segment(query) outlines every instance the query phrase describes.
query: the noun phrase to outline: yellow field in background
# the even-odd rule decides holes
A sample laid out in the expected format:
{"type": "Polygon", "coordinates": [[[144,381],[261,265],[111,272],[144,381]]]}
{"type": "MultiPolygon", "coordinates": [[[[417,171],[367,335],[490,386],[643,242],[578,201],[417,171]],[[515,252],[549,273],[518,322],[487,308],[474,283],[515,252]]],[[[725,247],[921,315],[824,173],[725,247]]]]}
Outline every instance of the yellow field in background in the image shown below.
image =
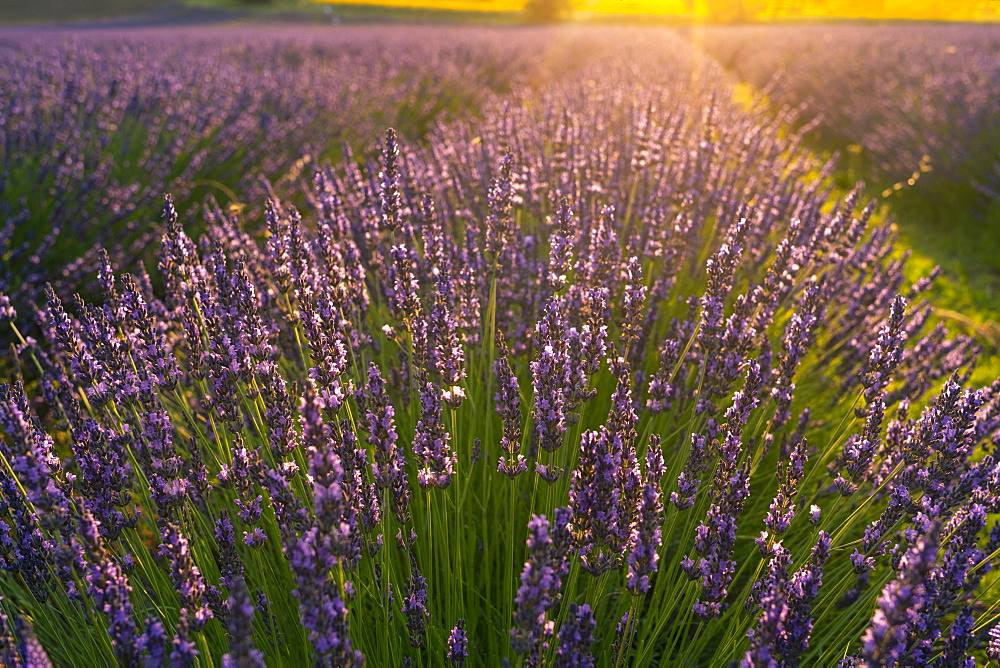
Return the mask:
{"type": "MultiPolygon", "coordinates": [[[[578,15],[599,14],[640,14],[669,15],[728,20],[737,18],[754,20],[808,18],[850,18],[948,20],[1000,20],[1000,0],[956,0],[948,3],[936,0],[686,0],[575,0],[573,4],[578,15]]],[[[394,7],[411,7],[454,10],[503,12],[522,10],[526,0],[351,0],[348,4],[364,4],[394,7]]]]}

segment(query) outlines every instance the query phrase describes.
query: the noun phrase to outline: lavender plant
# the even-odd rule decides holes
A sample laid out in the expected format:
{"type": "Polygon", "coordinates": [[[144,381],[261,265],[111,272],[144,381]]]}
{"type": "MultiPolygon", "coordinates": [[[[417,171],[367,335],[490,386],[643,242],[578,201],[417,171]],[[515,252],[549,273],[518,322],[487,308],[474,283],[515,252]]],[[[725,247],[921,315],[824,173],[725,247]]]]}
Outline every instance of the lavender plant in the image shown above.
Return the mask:
{"type": "Polygon", "coordinates": [[[100,255],[99,297],[74,299],[51,288],[35,309],[3,306],[3,321],[16,341],[12,382],[0,384],[0,654],[10,663],[72,665],[533,665],[965,665],[996,653],[997,601],[989,591],[1000,531],[986,528],[999,498],[1000,385],[966,387],[978,352],[974,340],[935,329],[919,285],[908,283],[893,234],[856,191],[837,196],[825,171],[781,121],[736,103],[729,79],[677,37],[626,32],[608,34],[601,59],[585,59],[549,89],[522,88],[474,122],[439,126],[422,145],[388,130],[371,160],[352,159],[316,167],[295,198],[270,197],[242,215],[208,206],[201,222],[164,200],[156,283],[100,255]]]}
{"type": "Polygon", "coordinates": [[[0,80],[0,254],[6,258],[0,271],[0,290],[19,305],[41,300],[40,288],[49,281],[67,295],[79,290],[96,267],[100,247],[131,269],[155,247],[162,233],[156,224],[162,193],[170,191],[182,213],[195,212],[208,195],[223,204],[215,215],[265,197],[268,191],[295,192],[291,184],[328,158],[349,158],[353,150],[362,150],[387,124],[397,125],[416,138],[450,116],[472,112],[528,69],[538,47],[523,39],[517,46],[474,31],[394,30],[330,33],[314,30],[269,28],[200,28],[184,31],[4,31],[0,80]]]}

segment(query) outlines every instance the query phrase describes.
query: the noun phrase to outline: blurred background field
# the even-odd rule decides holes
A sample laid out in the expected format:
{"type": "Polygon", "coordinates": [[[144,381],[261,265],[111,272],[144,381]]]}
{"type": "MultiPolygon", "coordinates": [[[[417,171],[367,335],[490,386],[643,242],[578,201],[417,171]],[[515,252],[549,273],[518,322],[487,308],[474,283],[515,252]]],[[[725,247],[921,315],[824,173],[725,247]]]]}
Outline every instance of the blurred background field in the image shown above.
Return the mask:
{"type": "MultiPolygon", "coordinates": [[[[942,266],[934,296],[940,311],[957,330],[975,333],[991,351],[1000,343],[1000,131],[996,99],[1000,99],[1000,26],[994,23],[816,22],[825,15],[922,16],[932,10],[918,3],[866,5],[744,1],[659,5],[659,16],[642,15],[641,21],[671,23],[776,111],[794,108],[798,127],[809,123],[806,144],[824,159],[836,156],[835,183],[845,192],[860,180],[881,204],[880,215],[892,217],[915,256],[910,266],[921,273],[942,266]]],[[[454,54],[468,49],[472,69],[399,74],[392,86],[419,79],[412,92],[424,100],[395,95],[338,110],[337,117],[316,108],[311,126],[299,129],[295,139],[270,139],[271,165],[263,174],[259,163],[209,160],[193,182],[178,164],[147,184],[149,202],[162,186],[177,190],[181,206],[197,206],[208,194],[227,199],[220,186],[235,191],[263,176],[276,179],[305,155],[314,160],[337,159],[346,145],[365,151],[380,128],[393,125],[415,140],[439,120],[474,115],[482,89],[504,95],[515,73],[534,72],[520,83],[536,86],[556,69],[528,45],[526,53],[473,56],[474,45],[459,34],[462,27],[477,24],[519,25],[529,19],[516,3],[504,1],[396,3],[321,3],[308,0],[108,0],[8,0],[0,10],[0,22],[24,26],[59,23],[94,29],[239,24],[325,24],[445,23],[458,30],[441,37],[457,44],[454,54]]],[[[649,12],[648,2],[614,3],[621,14],[612,16],[606,2],[578,3],[573,25],[562,29],[567,35],[594,21],[629,22],[628,12],[649,12]]],[[[24,215],[18,204],[35,186],[22,170],[35,169],[31,158],[8,168],[2,205],[6,216],[24,215]]],[[[64,239],[48,251],[53,263],[64,265],[100,240],[91,232],[64,239]]],[[[998,2],[951,2],[947,16],[993,18],[998,2]]],[[[336,50],[342,36],[334,32],[324,54],[331,73],[346,62],[336,50]]],[[[52,223],[50,210],[34,206],[33,220],[52,223]]],[[[132,199],[127,206],[147,218],[151,210],[132,199]]],[[[189,155],[202,149],[193,143],[181,152],[189,155]]],[[[359,32],[345,41],[358,44],[359,32]]],[[[66,39],[49,34],[48,43],[66,39]]],[[[321,64],[312,76],[323,77],[321,64]]],[[[128,123],[114,131],[125,134],[128,123]]],[[[119,206],[114,216],[126,217],[119,206]]]]}
{"type": "Polygon", "coordinates": [[[1000,4],[993,0],[962,0],[944,4],[935,0],[864,2],[844,0],[355,0],[348,2],[313,0],[38,0],[6,0],[0,8],[0,22],[34,23],[83,22],[129,17],[133,20],[189,22],[203,21],[279,19],[302,21],[424,21],[470,23],[519,23],[533,19],[569,18],[576,22],[628,22],[639,17],[642,23],[697,24],[790,22],[856,19],[871,21],[894,20],[939,21],[1000,21],[1000,4]]]}
{"type": "Polygon", "coordinates": [[[688,36],[731,73],[765,95],[773,109],[788,107],[799,109],[799,123],[813,124],[806,141],[821,155],[838,155],[836,179],[844,188],[864,180],[869,194],[881,200],[883,213],[897,221],[903,240],[914,251],[913,267],[925,271],[939,265],[943,271],[935,294],[939,310],[955,327],[973,331],[995,352],[1000,334],[1000,103],[1000,25],[944,24],[750,26],[691,29],[688,36]]]}

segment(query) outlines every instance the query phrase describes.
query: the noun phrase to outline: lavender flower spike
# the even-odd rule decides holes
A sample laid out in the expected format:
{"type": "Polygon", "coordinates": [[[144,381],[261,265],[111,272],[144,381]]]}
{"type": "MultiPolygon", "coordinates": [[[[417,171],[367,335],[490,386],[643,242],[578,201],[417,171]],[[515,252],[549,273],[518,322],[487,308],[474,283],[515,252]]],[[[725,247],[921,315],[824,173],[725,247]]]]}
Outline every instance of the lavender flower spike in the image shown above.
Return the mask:
{"type": "Polygon", "coordinates": [[[16,633],[18,640],[18,650],[23,662],[24,668],[52,668],[53,666],[44,648],[35,635],[31,623],[19,617],[16,624],[16,633]]]}
{"type": "Polygon", "coordinates": [[[169,558],[170,574],[175,588],[180,595],[181,617],[195,630],[199,629],[212,617],[212,613],[203,602],[206,585],[203,577],[193,558],[187,539],[174,524],[166,523],[161,529],[160,555],[169,558]]]}
{"type": "Polygon", "coordinates": [[[418,464],[418,482],[422,488],[436,487],[445,488],[450,485],[457,459],[453,453],[449,443],[451,436],[442,423],[442,398],[439,389],[432,383],[427,382],[421,389],[420,394],[421,407],[420,419],[417,424],[412,447],[418,464]]]}
{"type": "Polygon", "coordinates": [[[637,512],[636,526],[632,530],[630,553],[627,560],[628,568],[626,587],[632,594],[643,594],[648,591],[650,575],[656,572],[659,558],[659,550],[662,540],[663,506],[660,489],[660,482],[665,470],[663,455],[660,445],[660,436],[655,434],[650,436],[646,457],[645,479],[637,512]]]}
{"type": "Polygon", "coordinates": [[[595,639],[596,620],[590,606],[586,604],[579,605],[572,602],[569,606],[568,617],[563,623],[558,633],[558,646],[555,665],[577,668],[592,668],[596,665],[594,657],[589,650],[595,639]]]}
{"type": "Polygon", "coordinates": [[[381,225],[384,230],[395,231],[401,227],[401,214],[402,202],[400,190],[398,167],[399,151],[395,129],[389,128],[386,132],[385,143],[382,150],[383,168],[379,174],[380,184],[381,225]]]}
{"type": "Polygon", "coordinates": [[[520,454],[522,434],[522,416],[520,402],[520,391],[518,380],[511,367],[509,360],[509,354],[502,332],[498,329],[496,333],[496,341],[498,354],[493,366],[497,384],[497,390],[495,395],[496,411],[503,419],[503,435],[501,439],[501,448],[504,453],[499,459],[498,470],[511,478],[515,478],[527,469],[524,456],[520,454]]]}
{"type": "Polygon", "coordinates": [[[265,665],[262,652],[254,648],[252,624],[255,607],[251,600],[245,581],[240,577],[232,584],[230,598],[228,603],[230,619],[229,633],[230,637],[230,652],[224,655],[222,659],[222,668],[264,668],[265,665]]]}
{"type": "Polygon", "coordinates": [[[567,360],[565,345],[566,324],[559,299],[553,298],[546,304],[544,314],[536,329],[538,352],[536,359],[530,363],[534,395],[534,429],[538,444],[543,450],[551,452],[562,446],[567,427],[567,360]]]}
{"type": "Polygon", "coordinates": [[[937,560],[937,542],[932,536],[921,536],[917,542],[903,557],[899,577],[886,585],[879,599],[871,624],[862,637],[862,648],[861,665],[867,668],[895,665],[904,658],[907,634],[911,620],[924,606],[927,594],[926,581],[937,560]]]}
{"type": "Polygon", "coordinates": [[[406,593],[402,601],[402,612],[406,621],[411,647],[421,647],[425,644],[426,624],[429,613],[427,609],[427,582],[419,570],[414,553],[410,551],[411,572],[406,593]]]}
{"type": "Polygon", "coordinates": [[[899,364],[902,358],[905,335],[903,331],[903,322],[907,300],[898,294],[891,304],[889,320],[887,324],[880,329],[876,345],[870,351],[868,369],[862,383],[865,388],[864,395],[867,402],[872,402],[889,384],[891,375],[899,364]]]}
{"type": "Polygon", "coordinates": [[[572,544],[570,519],[571,511],[564,507],[555,509],[555,521],[552,525],[544,516],[533,515],[528,524],[529,536],[527,540],[529,556],[521,575],[521,584],[516,595],[513,625],[510,633],[511,645],[515,652],[527,655],[526,661],[531,661],[547,649],[547,639],[551,631],[546,631],[546,614],[561,598],[562,580],[568,572],[568,555],[572,544]]]}
{"type": "Polygon", "coordinates": [[[468,639],[465,630],[465,619],[459,619],[457,624],[453,629],[447,641],[449,649],[448,658],[453,668],[462,668],[468,656],[468,639]]]}
{"type": "Polygon", "coordinates": [[[378,489],[389,489],[393,491],[392,505],[393,511],[400,523],[404,523],[408,513],[410,494],[402,448],[397,443],[398,435],[395,423],[395,410],[390,401],[386,391],[385,382],[377,365],[372,361],[368,371],[368,381],[363,390],[359,390],[356,394],[364,416],[364,425],[369,434],[367,441],[374,448],[374,460],[371,465],[373,479],[378,489]]]}

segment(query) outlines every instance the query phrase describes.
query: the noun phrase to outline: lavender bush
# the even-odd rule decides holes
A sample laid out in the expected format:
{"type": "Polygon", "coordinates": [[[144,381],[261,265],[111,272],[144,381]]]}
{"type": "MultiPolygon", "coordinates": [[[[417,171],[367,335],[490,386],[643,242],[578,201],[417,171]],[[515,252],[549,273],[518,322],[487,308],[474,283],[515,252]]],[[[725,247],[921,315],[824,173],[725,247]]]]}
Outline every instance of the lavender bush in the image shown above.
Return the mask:
{"type": "Polygon", "coordinates": [[[42,302],[39,287],[48,281],[70,293],[97,270],[97,249],[106,248],[117,261],[131,268],[162,235],[156,224],[163,192],[171,191],[181,212],[195,213],[208,195],[233,208],[275,192],[286,193],[299,174],[308,174],[318,163],[362,149],[388,125],[399,126],[416,138],[453,114],[468,114],[528,69],[536,48],[529,43],[507,44],[485,32],[391,28],[330,32],[270,27],[266,29],[200,28],[180,34],[175,31],[11,32],[0,44],[0,186],[0,254],[8,260],[0,271],[0,290],[19,303],[42,302]]]}
{"type": "Polygon", "coordinates": [[[786,107],[800,111],[798,122],[810,128],[808,145],[814,149],[843,156],[834,177],[842,184],[865,180],[868,192],[878,196],[898,221],[904,242],[915,254],[909,270],[911,279],[940,265],[941,275],[930,297],[952,328],[974,333],[987,344],[974,380],[987,385],[1000,370],[1000,311],[996,297],[1000,286],[1000,129],[996,119],[996,101],[1000,96],[1000,27],[989,24],[844,24],[785,26],[717,27],[691,34],[696,43],[742,81],[765,89],[772,108],[786,107]]]}
{"type": "Polygon", "coordinates": [[[930,281],[908,282],[893,233],[856,190],[840,194],[784,118],[746,110],[719,69],[669,32],[622,31],[575,36],[566,54],[587,52],[548,86],[519,86],[474,122],[441,125],[421,144],[388,130],[372,159],[332,162],[303,173],[295,198],[271,194],[241,213],[208,206],[200,220],[164,199],[156,278],[120,270],[105,252],[97,256],[100,296],[87,300],[47,289],[35,310],[5,306],[1,316],[17,340],[15,377],[0,386],[2,655],[29,665],[490,665],[859,665],[970,665],[995,652],[996,599],[989,591],[1000,532],[988,517],[999,510],[1000,381],[987,388],[966,387],[978,351],[974,340],[945,333],[923,297],[930,281]],[[19,334],[33,321],[38,338],[19,334]]]}
{"type": "Polygon", "coordinates": [[[952,187],[967,185],[985,190],[997,188],[997,147],[1000,143],[995,101],[1000,93],[1000,29],[990,24],[857,26],[832,24],[799,27],[793,32],[773,25],[750,28],[715,28],[699,35],[699,45],[740,77],[768,89],[778,103],[807,108],[806,119],[816,123],[819,134],[834,145],[848,146],[864,160],[864,172],[887,194],[917,185],[919,181],[943,180],[952,187]]]}

